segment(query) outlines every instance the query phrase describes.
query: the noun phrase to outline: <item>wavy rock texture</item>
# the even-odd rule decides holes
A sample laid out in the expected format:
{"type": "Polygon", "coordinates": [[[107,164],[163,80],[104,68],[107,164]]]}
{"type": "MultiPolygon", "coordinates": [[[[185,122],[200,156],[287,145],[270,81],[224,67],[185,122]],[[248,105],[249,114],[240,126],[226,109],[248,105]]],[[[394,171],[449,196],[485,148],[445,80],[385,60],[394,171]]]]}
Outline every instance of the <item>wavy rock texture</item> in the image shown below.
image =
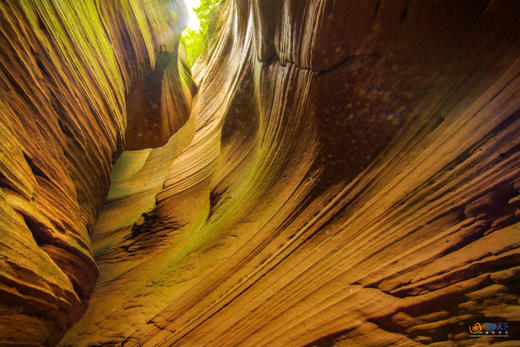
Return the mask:
{"type": "MultiPolygon", "coordinates": [[[[139,86],[157,71],[164,71],[167,82],[158,81],[159,91],[152,91],[162,97],[162,119],[152,122],[142,118],[143,128],[157,123],[165,142],[189,113],[191,94],[180,82],[177,56],[164,62],[167,51],[176,51],[179,33],[184,24],[173,17],[184,18],[184,8],[170,1],[30,1],[1,1],[0,50],[0,132],[1,136],[0,157],[0,345],[23,343],[55,345],[71,325],[81,317],[87,306],[98,272],[92,253],[91,236],[96,219],[109,188],[112,163],[123,150],[125,129],[128,129],[126,143],[129,147],[143,145],[126,124],[126,95],[139,96],[139,86]],[[178,124],[172,128],[162,124],[178,124]]],[[[190,78],[183,85],[189,86],[190,78]]]]}
{"type": "MultiPolygon", "coordinates": [[[[104,31],[94,35],[95,19],[66,15],[77,20],[75,33],[95,36],[69,37],[54,16],[65,12],[47,4],[33,16],[58,27],[41,34],[28,14],[44,5],[35,1],[26,6],[2,4],[3,19],[2,80],[2,135],[2,243],[2,322],[30,327],[10,334],[10,341],[53,344],[82,313],[95,277],[94,254],[99,274],[85,314],[62,338],[60,345],[372,345],[461,345],[473,343],[466,330],[474,320],[520,320],[518,286],[520,231],[520,8],[515,1],[375,1],[226,0],[214,8],[209,50],[194,68],[198,91],[192,103],[193,88],[176,51],[178,36],[166,36],[164,27],[166,8],[148,2],[120,1],[90,4],[104,31]],[[46,51],[47,71],[34,61],[34,54],[23,54],[33,45],[60,39],[68,42],[46,51]],[[121,150],[125,130],[128,148],[114,166],[110,191],[90,237],[87,228],[94,223],[107,189],[112,155],[121,150]],[[99,59],[97,47],[113,54],[99,59]],[[42,302],[52,302],[54,310],[42,309],[42,302]],[[62,234],[52,231],[62,224],[62,234]],[[49,73],[37,79],[40,70],[49,73]]],[[[86,6],[75,2],[68,10],[79,14],[86,6]]],[[[481,339],[483,345],[498,341],[481,339]]]]}

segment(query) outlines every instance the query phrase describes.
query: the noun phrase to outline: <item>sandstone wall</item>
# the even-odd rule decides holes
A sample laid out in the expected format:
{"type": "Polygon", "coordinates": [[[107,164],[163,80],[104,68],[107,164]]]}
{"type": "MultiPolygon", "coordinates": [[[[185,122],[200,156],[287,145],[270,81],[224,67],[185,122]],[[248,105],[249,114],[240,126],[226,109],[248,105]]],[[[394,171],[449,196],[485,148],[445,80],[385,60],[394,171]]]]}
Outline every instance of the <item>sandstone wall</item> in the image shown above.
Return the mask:
{"type": "MultiPolygon", "coordinates": [[[[70,331],[63,342],[105,343],[124,340],[125,345],[302,345],[306,344],[389,345],[468,343],[467,323],[481,319],[518,320],[517,284],[519,228],[518,219],[519,172],[518,133],[520,129],[518,7],[513,2],[461,1],[229,1],[215,9],[210,50],[195,68],[199,89],[191,116],[196,128],[193,140],[172,163],[161,191],[136,224],[104,231],[115,242],[104,242],[98,258],[101,275],[85,318],[70,331]]],[[[120,215],[140,200],[135,197],[112,202],[103,213],[120,215]]],[[[141,172],[157,166],[148,160],[141,172]]]]}
{"type": "MultiPolygon", "coordinates": [[[[2,169],[4,228],[13,235],[0,243],[7,251],[16,239],[31,256],[9,255],[2,270],[2,291],[16,294],[20,303],[4,302],[3,322],[17,321],[35,328],[31,341],[53,343],[81,314],[86,301],[73,286],[77,265],[65,267],[48,247],[37,247],[34,222],[59,225],[56,213],[63,207],[72,225],[63,227],[66,241],[79,234],[86,246],[75,246],[65,255],[91,267],[93,274],[75,282],[90,290],[96,277],[92,253],[100,274],[83,317],[65,335],[60,345],[359,345],[465,345],[476,341],[468,337],[468,323],[483,320],[520,321],[518,298],[520,191],[520,8],[516,1],[435,1],[229,0],[219,3],[213,11],[209,49],[193,70],[198,89],[188,82],[176,83],[178,66],[174,41],[149,40],[141,27],[125,31],[132,13],[146,13],[148,28],[161,28],[164,8],[147,7],[151,2],[120,2],[121,6],[101,5],[95,7],[116,66],[122,66],[105,80],[122,86],[116,97],[102,89],[84,89],[82,84],[110,73],[104,63],[70,83],[74,88],[53,85],[48,89],[60,94],[57,104],[83,106],[71,92],[88,90],[87,97],[117,110],[79,118],[105,125],[108,133],[75,130],[68,136],[89,149],[75,152],[91,156],[92,167],[83,167],[76,161],[41,159],[70,149],[52,125],[45,127],[38,119],[57,122],[53,108],[28,122],[20,108],[41,89],[37,83],[12,102],[4,124],[9,153],[2,169]],[[77,194],[64,201],[54,191],[46,192],[46,203],[31,200],[32,188],[44,186],[42,179],[26,174],[45,164],[51,167],[41,172],[77,194]],[[45,321],[29,299],[44,301],[49,290],[67,303],[54,310],[61,323],[38,329],[45,321]],[[111,189],[89,237],[86,225],[93,225],[108,188],[112,155],[122,150],[124,131],[127,135],[126,150],[113,168],[111,189]],[[20,122],[42,134],[36,141],[9,122],[20,122]],[[29,148],[46,142],[45,155],[35,156],[29,148]],[[43,289],[38,292],[20,291],[22,284],[43,289]],[[25,279],[20,266],[39,274],[25,279]],[[128,41],[135,42],[133,51],[125,48],[128,41]],[[75,233],[81,219],[85,226],[75,233]]],[[[42,69],[37,64],[5,80],[26,83],[42,69]]],[[[81,124],[74,106],[63,106],[64,124],[81,124]]],[[[55,81],[71,60],[64,58],[43,81],[55,81]]],[[[2,59],[3,73],[18,71],[21,59],[2,59]]],[[[70,45],[103,41],[96,36],[70,45]]],[[[62,54],[81,54],[81,49],[63,49],[62,54]]],[[[24,47],[30,39],[16,40],[12,43],[24,47]]],[[[17,25],[3,21],[3,30],[17,25]]],[[[53,28],[45,37],[60,32],[53,28]]],[[[483,345],[496,341],[481,339],[483,345]]]]}
{"type": "MultiPolygon", "coordinates": [[[[111,167],[124,148],[127,125],[126,98],[140,83],[158,70],[156,60],[176,50],[179,34],[184,25],[185,9],[170,1],[27,1],[1,1],[0,47],[0,188],[0,344],[16,343],[55,344],[72,324],[80,318],[87,306],[89,297],[98,275],[90,238],[99,211],[109,189],[111,167]]],[[[192,94],[170,91],[172,82],[181,87],[177,58],[174,52],[175,58],[167,65],[161,67],[168,76],[168,82],[157,81],[165,91],[153,91],[158,95],[184,104],[184,111],[162,102],[162,118],[153,122],[141,119],[134,121],[163,129],[162,140],[147,145],[163,144],[177,128],[160,125],[186,119],[192,94]]],[[[127,147],[138,143],[130,130],[126,143],[127,147]]]]}

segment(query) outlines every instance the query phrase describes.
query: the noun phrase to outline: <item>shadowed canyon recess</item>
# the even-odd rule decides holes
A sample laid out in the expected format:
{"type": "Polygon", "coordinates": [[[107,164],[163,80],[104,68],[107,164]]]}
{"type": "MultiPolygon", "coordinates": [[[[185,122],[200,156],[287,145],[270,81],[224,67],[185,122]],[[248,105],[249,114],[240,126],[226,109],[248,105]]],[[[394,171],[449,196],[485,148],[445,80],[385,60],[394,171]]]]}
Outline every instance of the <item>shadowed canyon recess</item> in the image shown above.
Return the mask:
{"type": "Polygon", "coordinates": [[[206,48],[191,68],[181,36],[189,14],[182,0],[4,0],[0,5],[0,346],[228,346],[405,346],[514,345],[520,343],[520,334],[502,338],[471,338],[468,328],[473,323],[520,321],[520,3],[515,0],[217,0],[208,18],[206,48]]]}

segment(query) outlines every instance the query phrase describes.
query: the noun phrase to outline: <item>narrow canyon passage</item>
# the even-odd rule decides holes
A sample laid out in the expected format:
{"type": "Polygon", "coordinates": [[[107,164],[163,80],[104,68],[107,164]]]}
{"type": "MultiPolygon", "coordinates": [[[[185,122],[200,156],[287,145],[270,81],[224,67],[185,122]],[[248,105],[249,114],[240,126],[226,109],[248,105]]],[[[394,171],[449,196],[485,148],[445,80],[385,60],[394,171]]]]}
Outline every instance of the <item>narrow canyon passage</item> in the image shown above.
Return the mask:
{"type": "Polygon", "coordinates": [[[0,6],[0,346],[407,346],[515,345],[520,344],[520,2],[513,0],[215,0],[208,18],[207,41],[201,54],[192,66],[189,48],[181,35],[187,24],[188,9],[183,0],[4,0],[0,6]]]}

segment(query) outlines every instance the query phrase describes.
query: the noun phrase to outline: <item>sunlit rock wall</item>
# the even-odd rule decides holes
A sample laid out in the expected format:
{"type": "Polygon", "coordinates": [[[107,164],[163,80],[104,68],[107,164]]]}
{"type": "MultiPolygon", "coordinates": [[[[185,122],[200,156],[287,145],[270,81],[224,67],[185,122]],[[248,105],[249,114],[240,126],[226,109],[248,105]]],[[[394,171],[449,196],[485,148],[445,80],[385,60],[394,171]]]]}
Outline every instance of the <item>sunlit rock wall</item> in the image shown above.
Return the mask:
{"type": "Polygon", "coordinates": [[[135,346],[174,345],[367,345],[374,346],[430,344],[440,346],[469,343],[468,324],[474,320],[512,320],[520,318],[518,303],[520,152],[520,44],[519,5],[514,1],[227,1],[216,6],[212,17],[210,49],[194,68],[199,87],[189,122],[170,140],[184,145],[130,153],[122,163],[96,229],[93,245],[101,274],[84,317],[64,336],[63,345],[120,344],[135,346]]]}
{"type": "Polygon", "coordinates": [[[211,17],[209,50],[194,68],[198,92],[186,72],[177,38],[185,15],[172,1],[43,1],[0,2],[1,20],[1,199],[0,342],[53,344],[84,314],[59,343],[72,346],[239,345],[469,345],[468,323],[482,320],[519,321],[518,288],[520,229],[520,8],[516,1],[227,0],[218,4],[211,17]]]}
{"type": "Polygon", "coordinates": [[[150,144],[136,139],[139,133],[127,132],[126,146],[152,146],[163,145],[188,117],[191,97],[189,74],[184,76],[184,90],[180,78],[177,51],[178,39],[186,17],[184,7],[179,7],[175,1],[91,1],[47,1],[26,0],[0,2],[0,276],[0,345],[17,344],[56,344],[65,332],[85,311],[98,274],[92,251],[91,236],[101,206],[109,189],[111,167],[125,146],[125,131],[127,127],[126,106],[141,96],[135,90],[153,74],[164,73],[167,81],[154,77],[159,89],[150,91],[159,97],[160,112],[149,112],[144,106],[140,110],[146,115],[127,122],[143,122],[143,129],[156,126],[158,139],[150,138],[150,144]],[[147,115],[156,117],[149,121],[147,115]],[[170,55],[176,59],[164,59],[170,55]]]}

